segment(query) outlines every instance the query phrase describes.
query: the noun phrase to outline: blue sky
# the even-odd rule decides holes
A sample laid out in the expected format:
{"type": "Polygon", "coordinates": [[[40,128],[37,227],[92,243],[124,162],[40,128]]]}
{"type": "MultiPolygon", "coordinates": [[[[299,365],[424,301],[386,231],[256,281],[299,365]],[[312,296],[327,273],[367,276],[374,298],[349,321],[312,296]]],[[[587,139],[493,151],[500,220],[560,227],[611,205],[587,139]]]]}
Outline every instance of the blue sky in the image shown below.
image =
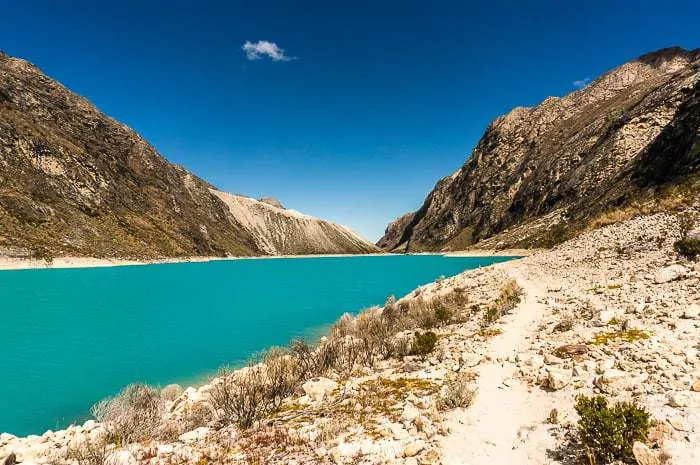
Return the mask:
{"type": "Polygon", "coordinates": [[[276,196],[288,207],[345,224],[372,240],[379,239],[388,221],[419,206],[436,181],[461,167],[491,119],[517,106],[536,104],[549,95],[563,95],[575,89],[575,81],[584,81],[644,53],[672,45],[700,48],[700,1],[595,1],[582,2],[460,1],[246,1],[72,1],[0,0],[0,49],[29,60],[110,115],[134,128],[171,161],[179,163],[222,189],[252,196],[276,196]]]}

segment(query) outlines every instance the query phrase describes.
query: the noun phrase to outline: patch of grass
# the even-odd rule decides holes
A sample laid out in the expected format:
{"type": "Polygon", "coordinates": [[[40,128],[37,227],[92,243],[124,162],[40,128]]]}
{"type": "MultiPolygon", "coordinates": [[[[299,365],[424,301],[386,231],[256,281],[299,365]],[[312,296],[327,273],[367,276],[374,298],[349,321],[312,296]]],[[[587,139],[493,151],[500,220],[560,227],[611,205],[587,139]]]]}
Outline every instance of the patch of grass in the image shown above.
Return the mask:
{"type": "Polygon", "coordinates": [[[625,330],[606,332],[600,333],[594,337],[593,343],[597,345],[604,345],[611,341],[621,340],[627,342],[633,342],[639,340],[648,339],[650,338],[650,334],[644,331],[636,329],[627,329],[625,330]]]}
{"type": "Polygon", "coordinates": [[[482,326],[488,326],[496,322],[502,316],[507,314],[521,302],[522,289],[513,278],[503,286],[499,295],[486,311],[483,316],[482,326]]]}
{"type": "Polygon", "coordinates": [[[636,464],[635,458],[632,453],[632,447],[635,441],[647,442],[649,430],[649,413],[642,408],[633,403],[617,403],[610,407],[606,398],[602,396],[597,396],[591,398],[581,395],[576,398],[575,408],[580,417],[577,430],[578,438],[586,449],[587,456],[593,458],[593,463],[608,463],[618,460],[630,464],[636,464]]]}
{"type": "Polygon", "coordinates": [[[498,328],[484,328],[480,330],[478,334],[483,337],[487,339],[500,335],[503,333],[502,329],[498,328]]]}
{"type": "Polygon", "coordinates": [[[623,286],[620,284],[612,284],[607,286],[607,289],[611,290],[618,289],[619,289],[623,286]]]}

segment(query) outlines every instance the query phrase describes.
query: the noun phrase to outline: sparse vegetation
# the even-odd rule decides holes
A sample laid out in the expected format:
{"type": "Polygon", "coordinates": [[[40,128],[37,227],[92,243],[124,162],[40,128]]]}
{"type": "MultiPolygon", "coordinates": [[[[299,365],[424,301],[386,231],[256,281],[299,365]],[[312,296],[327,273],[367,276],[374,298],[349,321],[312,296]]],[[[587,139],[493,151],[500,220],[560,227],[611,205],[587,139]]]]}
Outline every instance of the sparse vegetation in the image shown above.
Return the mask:
{"type": "Polygon", "coordinates": [[[117,465],[119,462],[110,449],[108,443],[103,439],[98,439],[94,440],[86,439],[87,440],[71,443],[66,452],[66,459],[81,465],[117,465]]]}
{"type": "Polygon", "coordinates": [[[628,342],[632,342],[643,339],[649,339],[650,334],[644,331],[636,329],[625,329],[625,330],[605,332],[596,335],[593,342],[597,345],[604,345],[611,341],[618,340],[628,342]]]}
{"type": "Polygon", "coordinates": [[[458,408],[467,408],[472,404],[476,395],[476,390],[470,387],[469,382],[472,380],[468,374],[464,373],[460,373],[447,380],[438,401],[438,407],[443,410],[458,408]]]}
{"type": "Polygon", "coordinates": [[[689,259],[694,260],[700,255],[700,238],[692,237],[694,238],[685,238],[675,242],[673,246],[675,251],[681,255],[689,259]]]}
{"type": "Polygon", "coordinates": [[[92,409],[93,416],[105,426],[107,433],[106,442],[122,445],[137,441],[143,441],[160,436],[163,432],[162,420],[165,404],[159,390],[143,384],[133,384],[128,386],[115,396],[101,401],[94,405],[92,409]]]}
{"type": "Polygon", "coordinates": [[[622,402],[609,407],[607,399],[603,395],[590,398],[582,395],[576,398],[575,408],[580,417],[577,430],[578,438],[586,450],[586,454],[593,459],[595,463],[608,463],[617,460],[630,464],[636,463],[632,451],[632,447],[635,441],[645,442],[648,438],[649,426],[649,414],[642,408],[633,403],[622,402]]]}
{"type": "Polygon", "coordinates": [[[488,326],[499,320],[502,316],[507,314],[521,302],[522,289],[513,278],[506,282],[499,295],[493,303],[485,312],[483,318],[483,325],[488,326]]]}

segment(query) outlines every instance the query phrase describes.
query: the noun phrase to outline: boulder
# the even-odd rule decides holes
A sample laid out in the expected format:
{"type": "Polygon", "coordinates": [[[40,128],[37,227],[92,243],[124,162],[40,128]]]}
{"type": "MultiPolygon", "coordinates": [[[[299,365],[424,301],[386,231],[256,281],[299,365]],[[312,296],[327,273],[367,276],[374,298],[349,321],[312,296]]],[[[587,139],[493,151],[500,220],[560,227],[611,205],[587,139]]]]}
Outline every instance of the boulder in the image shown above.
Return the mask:
{"type": "Polygon", "coordinates": [[[689,319],[700,319],[700,304],[693,304],[683,311],[682,318],[689,319]]]}
{"type": "Polygon", "coordinates": [[[321,377],[308,381],[302,385],[302,388],[311,401],[317,403],[322,402],[333,391],[338,388],[338,383],[328,378],[321,377]]]}
{"type": "Polygon", "coordinates": [[[676,264],[659,269],[654,279],[654,283],[660,284],[668,282],[679,279],[683,277],[687,274],[687,270],[684,266],[676,264]]]}
{"type": "Polygon", "coordinates": [[[404,449],[404,457],[413,457],[420,453],[425,447],[425,443],[420,440],[416,440],[418,441],[411,442],[406,445],[404,449]]]}
{"type": "Polygon", "coordinates": [[[616,314],[616,312],[612,310],[603,310],[598,313],[598,323],[603,326],[606,325],[615,318],[616,314]]]}
{"type": "Polygon", "coordinates": [[[550,368],[548,371],[548,375],[546,381],[546,386],[551,389],[558,390],[563,388],[568,385],[571,381],[571,374],[569,370],[558,369],[550,368]]]}
{"type": "Polygon", "coordinates": [[[207,437],[209,433],[209,427],[198,427],[198,428],[180,435],[178,439],[181,441],[186,443],[191,442],[195,442],[203,439],[207,437]]]}
{"type": "Polygon", "coordinates": [[[637,441],[633,445],[632,451],[635,459],[638,465],[661,465],[661,462],[659,458],[648,446],[643,443],[637,441]]]}
{"type": "Polygon", "coordinates": [[[568,344],[559,347],[555,350],[555,354],[559,357],[565,358],[569,358],[574,356],[586,354],[589,350],[587,345],[583,344],[568,344]]]}

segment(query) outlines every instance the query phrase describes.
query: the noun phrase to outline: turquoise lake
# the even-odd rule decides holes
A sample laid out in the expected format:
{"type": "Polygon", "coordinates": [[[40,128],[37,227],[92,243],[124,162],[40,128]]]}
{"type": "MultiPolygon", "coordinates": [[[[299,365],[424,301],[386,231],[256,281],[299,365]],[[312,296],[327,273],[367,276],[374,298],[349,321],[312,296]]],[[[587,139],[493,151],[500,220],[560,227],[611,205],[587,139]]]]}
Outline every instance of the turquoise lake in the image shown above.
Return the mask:
{"type": "Polygon", "coordinates": [[[191,263],[75,269],[0,271],[0,431],[19,435],[38,434],[86,419],[91,404],[138,380],[156,385],[197,383],[225,364],[241,364],[252,354],[274,345],[283,345],[295,337],[315,338],[344,312],[356,312],[365,307],[383,304],[389,294],[400,296],[442,275],[451,276],[466,270],[510,259],[506,257],[448,257],[430,255],[422,256],[384,256],[238,260],[191,263]]]}

